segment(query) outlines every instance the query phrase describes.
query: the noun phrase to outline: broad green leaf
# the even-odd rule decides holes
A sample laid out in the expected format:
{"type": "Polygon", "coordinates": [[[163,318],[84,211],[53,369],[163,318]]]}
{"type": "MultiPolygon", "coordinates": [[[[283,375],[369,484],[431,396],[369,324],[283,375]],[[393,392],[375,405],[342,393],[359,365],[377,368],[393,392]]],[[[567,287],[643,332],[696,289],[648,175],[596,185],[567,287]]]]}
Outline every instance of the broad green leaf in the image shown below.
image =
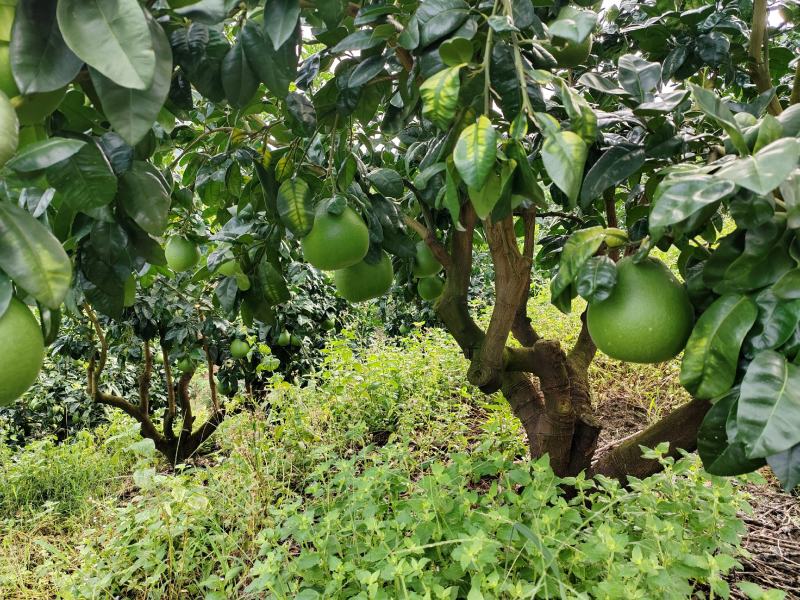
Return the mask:
{"type": "Polygon", "coordinates": [[[384,70],[386,66],[386,60],[383,55],[377,55],[365,59],[353,70],[348,81],[348,87],[353,88],[358,88],[367,84],[384,70]]]}
{"type": "Polygon", "coordinates": [[[745,156],[749,154],[749,150],[740,128],[731,111],[717,95],[712,91],[693,84],[689,84],[693,97],[702,111],[708,116],[717,121],[723,128],[730,137],[733,144],[741,156],[745,156]]]}
{"type": "Polygon", "coordinates": [[[795,170],[785,181],[780,184],[780,190],[786,206],[787,222],[788,227],[792,229],[800,229],[800,170],[795,170]]]}
{"type": "Polygon", "coordinates": [[[398,172],[392,169],[384,168],[380,168],[369,173],[367,178],[371,185],[381,194],[387,197],[394,198],[400,198],[403,194],[404,190],[404,186],[402,178],[398,172]]]}
{"type": "Polygon", "coordinates": [[[464,229],[460,222],[460,212],[461,202],[458,190],[458,175],[452,160],[448,160],[446,164],[445,189],[443,200],[444,205],[450,214],[453,223],[457,230],[463,231],[464,229]]]}
{"type": "Polygon", "coordinates": [[[790,338],[800,322],[800,302],[793,300],[788,301],[778,298],[772,288],[766,288],[756,296],[755,301],[758,307],[758,317],[747,341],[748,354],[752,354],[758,351],[776,349],[790,338]]]}
{"type": "Polygon", "coordinates": [[[156,70],[156,56],[144,11],[137,0],[58,0],[57,17],[60,30],[68,47],[82,60],[121,86],[143,90],[151,86],[156,70]]]}
{"type": "Polygon", "coordinates": [[[612,95],[627,96],[628,92],[624,89],[620,87],[612,79],[596,73],[585,73],[579,78],[578,83],[595,90],[612,95]]]}
{"type": "Polygon", "coordinates": [[[661,115],[673,112],[686,98],[689,94],[688,90],[677,90],[669,92],[661,93],[653,99],[647,102],[643,102],[633,109],[633,113],[638,116],[652,116],[661,115]]]}
{"type": "Polygon", "coordinates": [[[278,269],[265,259],[258,265],[256,283],[261,290],[264,298],[269,305],[276,305],[288,301],[291,296],[287,287],[285,279],[283,275],[278,269]]]}
{"type": "Polygon", "coordinates": [[[760,150],[783,136],[783,128],[780,122],[770,114],[767,114],[762,117],[760,125],[758,127],[758,132],[753,150],[756,154],[760,150]]]}
{"type": "Polygon", "coordinates": [[[784,451],[767,457],[766,461],[776,476],[782,484],[784,490],[789,492],[795,489],[800,483],[800,444],[797,444],[791,448],[784,451]]]}
{"type": "Polygon", "coordinates": [[[13,285],[11,279],[4,273],[0,270],[0,318],[5,313],[13,297],[13,285]]]}
{"type": "Polygon", "coordinates": [[[301,238],[308,234],[314,223],[314,210],[312,204],[310,191],[307,183],[299,178],[291,178],[283,182],[278,191],[277,200],[278,213],[282,223],[297,237],[301,238]]]}
{"type": "Polygon", "coordinates": [[[6,164],[14,155],[17,150],[19,143],[19,121],[17,115],[13,106],[4,93],[0,92],[0,167],[6,164]]]}
{"type": "Polygon", "coordinates": [[[158,116],[169,92],[173,66],[171,46],[163,28],[149,15],[147,21],[156,55],[155,73],[151,83],[146,89],[134,89],[121,86],[95,69],[90,68],[91,78],[99,97],[105,114],[113,127],[128,144],[135,145],[147,134],[158,116]]]}
{"type": "Polygon", "coordinates": [[[25,147],[11,160],[6,165],[17,172],[31,172],[41,170],[69,158],[78,152],[86,145],[85,141],[58,137],[54,137],[39,142],[35,142],[25,147]]]}
{"type": "MultiPolygon", "coordinates": [[[[516,167],[516,161],[510,160],[503,164],[499,171],[493,170],[486,179],[484,184],[481,188],[477,188],[468,187],[468,192],[476,213],[480,219],[486,219],[492,212],[501,200],[510,196],[510,185],[513,172],[516,167]]],[[[492,215],[494,220],[502,219],[496,215],[492,215]]]]}
{"type": "Polygon", "coordinates": [[[253,20],[248,20],[240,34],[246,57],[250,68],[275,96],[283,98],[288,94],[290,84],[296,79],[298,61],[297,38],[296,34],[291,37],[277,51],[273,47],[271,41],[267,37],[260,22],[253,20]]]}
{"type": "Polygon", "coordinates": [[[702,314],[695,325],[685,348],[681,366],[680,382],[695,397],[703,399],[712,399],[728,391],[734,383],[740,350],[745,337],[757,318],[757,308],[754,302],[746,296],[731,294],[720,297],[702,314]]]}
{"type": "Polygon", "coordinates": [[[609,297],[617,281],[617,273],[616,264],[606,256],[593,256],[587,260],[579,270],[576,280],[578,294],[589,302],[601,302],[609,297]]]}
{"type": "Polygon", "coordinates": [[[564,245],[560,258],[558,272],[551,282],[551,298],[557,298],[571,286],[584,264],[597,252],[604,240],[606,235],[603,227],[597,226],[578,231],[572,234],[564,245]]]}
{"type": "Polygon", "coordinates": [[[581,190],[580,201],[581,207],[588,207],[591,202],[602,195],[605,190],[618,184],[637,172],[645,162],[645,150],[638,146],[619,145],[610,147],[591,167],[585,178],[581,190]]]}
{"type": "Polygon", "coordinates": [[[11,64],[16,84],[22,94],[53,91],[62,88],[73,80],[80,70],[83,63],[66,45],[59,28],[56,16],[56,3],[51,0],[25,0],[18,3],[10,44],[11,64]]]}
{"type": "Polygon", "coordinates": [[[106,158],[94,143],[88,143],[70,157],[47,168],[46,173],[47,180],[51,186],[57,190],[61,198],[75,211],[84,211],[104,206],[113,200],[117,190],[117,180],[106,158]]]}
{"type": "Polygon", "coordinates": [[[471,41],[461,37],[457,37],[446,40],[440,44],[438,51],[443,63],[448,66],[454,67],[468,63],[471,61],[474,50],[471,41]]]}
{"type": "Polygon", "coordinates": [[[159,236],[163,234],[169,222],[170,195],[169,190],[165,188],[160,175],[156,168],[146,162],[140,161],[134,161],[131,168],[120,177],[119,181],[118,200],[125,211],[138,226],[146,232],[155,236],[159,236]]]}
{"type": "Polygon", "coordinates": [[[778,299],[785,300],[795,300],[800,299],[800,267],[787,272],[773,285],[772,290],[774,294],[778,299]]]}
{"type": "Polygon", "coordinates": [[[244,52],[243,44],[237,41],[226,54],[221,67],[221,77],[226,97],[231,105],[237,108],[244,108],[253,98],[259,86],[259,80],[250,67],[244,52]]]}
{"type": "Polygon", "coordinates": [[[548,174],[557,187],[568,197],[571,207],[575,207],[581,185],[584,165],[587,155],[587,147],[583,140],[575,133],[568,131],[559,131],[545,134],[545,139],[542,151],[542,157],[545,168],[548,174]]]}
{"type": "Polygon", "coordinates": [[[587,145],[591,145],[597,136],[597,116],[586,100],[576,92],[562,80],[558,80],[559,96],[570,120],[569,130],[579,135],[587,145]]]}
{"type": "Polygon", "coordinates": [[[175,9],[176,13],[193,21],[209,25],[214,25],[224,20],[227,14],[238,4],[238,0],[191,0],[188,4],[185,0],[180,1],[183,6],[175,7],[175,2],[173,0],[172,5],[175,9]]]}
{"type": "Polygon", "coordinates": [[[72,279],[72,266],[69,258],[60,243],[49,230],[24,210],[8,202],[0,202],[0,269],[10,276],[14,282],[44,305],[52,309],[59,308],[67,293],[72,279]]]}
{"type": "Polygon", "coordinates": [[[441,129],[446,129],[454,117],[457,107],[460,88],[460,65],[440,71],[426,80],[420,87],[420,93],[423,103],[423,115],[430,120],[441,129]]]}
{"type": "Polygon", "coordinates": [[[707,472],[714,475],[723,476],[732,476],[751,472],[761,467],[764,463],[763,459],[747,459],[744,446],[741,442],[729,440],[728,424],[731,419],[735,420],[736,416],[738,394],[733,390],[716,402],[707,413],[699,429],[697,443],[699,455],[707,472]]]}
{"type": "Polygon", "coordinates": [[[748,367],[742,382],[737,416],[738,430],[738,439],[746,445],[748,458],[756,458],[765,457],[785,451],[800,442],[800,367],[787,362],[784,356],[774,351],[768,350],[758,353],[748,367]]]}
{"type": "Polygon", "coordinates": [[[426,48],[435,42],[455,31],[465,22],[469,15],[470,6],[462,0],[427,0],[420,4],[414,16],[417,26],[419,47],[426,48]]]}
{"type": "Polygon", "coordinates": [[[298,0],[267,0],[264,12],[264,28],[267,35],[271,40],[274,50],[278,50],[293,34],[297,26],[300,14],[300,4],[298,0]]]}
{"type": "Polygon", "coordinates": [[[741,158],[729,163],[718,171],[717,176],[732,181],[738,185],[758,194],[765,195],[773,191],[788,178],[791,173],[797,168],[800,157],[800,140],[793,138],[782,138],[763,148],[753,156],[741,158]]]}
{"type": "Polygon", "coordinates": [[[618,61],[618,75],[620,86],[642,103],[653,99],[653,91],[661,84],[661,65],[657,63],[648,61],[638,56],[631,54],[627,54],[620,57],[618,61]]]}
{"type": "Polygon", "coordinates": [[[576,10],[568,6],[559,13],[557,20],[551,22],[548,26],[549,31],[552,36],[561,38],[576,43],[581,43],[589,36],[594,29],[597,23],[597,14],[589,10],[576,10]]]}
{"type": "Polygon", "coordinates": [[[455,165],[461,178],[468,187],[481,189],[494,166],[496,154],[497,135],[490,120],[485,116],[480,116],[476,123],[465,128],[459,137],[453,155],[455,165]]]}
{"type": "Polygon", "coordinates": [[[718,180],[708,175],[693,175],[688,177],[668,178],[661,182],[656,190],[649,219],[650,231],[652,237],[656,240],[660,238],[668,227],[683,222],[705,208],[721,201],[721,199],[733,192],[735,187],[731,181],[718,180]]]}
{"type": "Polygon", "coordinates": [[[290,126],[292,131],[303,137],[311,137],[314,133],[317,127],[317,123],[316,112],[313,103],[303,94],[296,92],[290,92],[286,98],[286,105],[289,113],[287,117],[287,122],[290,126]]]}

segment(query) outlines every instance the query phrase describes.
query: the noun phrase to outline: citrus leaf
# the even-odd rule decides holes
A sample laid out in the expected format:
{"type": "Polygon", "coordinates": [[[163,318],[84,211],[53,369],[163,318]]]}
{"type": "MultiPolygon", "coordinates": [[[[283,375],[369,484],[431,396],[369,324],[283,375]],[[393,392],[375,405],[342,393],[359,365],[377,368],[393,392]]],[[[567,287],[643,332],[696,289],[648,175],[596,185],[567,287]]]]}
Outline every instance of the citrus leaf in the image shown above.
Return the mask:
{"type": "Polygon", "coordinates": [[[714,398],[728,391],[734,383],[740,349],[746,335],[756,321],[758,311],[754,302],[745,295],[730,294],[720,297],[702,314],[695,325],[685,348],[681,366],[680,379],[681,383],[693,396],[703,399],[714,398]]]}
{"type": "Polygon", "coordinates": [[[242,44],[238,41],[230,49],[223,60],[221,67],[221,77],[226,97],[232,106],[243,109],[253,98],[259,86],[259,81],[249,65],[242,44]]]}
{"type": "Polygon", "coordinates": [[[590,202],[600,197],[605,190],[623,181],[638,171],[645,162],[645,150],[638,146],[620,145],[613,146],[602,155],[591,167],[585,178],[581,189],[580,200],[581,206],[588,207],[590,202]]]}
{"type": "Polygon", "coordinates": [[[767,457],[766,461],[776,476],[781,482],[785,491],[789,492],[795,489],[800,483],[800,444],[796,444],[795,446],[782,452],[767,457]]]}
{"type": "Polygon", "coordinates": [[[784,356],[774,351],[769,350],[758,353],[748,367],[742,382],[737,416],[738,428],[738,438],[746,445],[748,457],[753,458],[765,457],[785,451],[800,442],[800,367],[787,362],[784,356]]]}
{"type": "Polygon", "coordinates": [[[683,222],[699,211],[717,202],[734,191],[735,187],[731,181],[718,180],[708,175],[694,175],[687,177],[666,179],[659,184],[654,195],[653,204],[649,218],[650,234],[654,240],[658,240],[663,234],[667,227],[683,222]]]}
{"type": "Polygon", "coordinates": [[[579,295],[589,302],[601,302],[610,296],[617,281],[617,275],[616,264],[606,256],[593,256],[586,261],[580,269],[576,279],[577,291],[579,295]]]}
{"type": "Polygon", "coordinates": [[[402,178],[396,170],[385,168],[380,168],[369,173],[367,177],[368,181],[379,193],[387,197],[394,198],[400,198],[403,194],[404,190],[404,186],[402,178]]]}
{"type": "Polygon", "coordinates": [[[47,180],[53,188],[57,190],[60,196],[67,205],[75,211],[87,210],[104,206],[113,200],[117,190],[117,180],[106,158],[94,143],[90,143],[83,146],[79,151],[68,158],[47,168],[46,173],[47,180]]]}
{"type": "Polygon", "coordinates": [[[572,234],[564,245],[560,259],[558,272],[551,282],[551,297],[556,298],[569,288],[586,262],[597,252],[604,240],[606,234],[603,227],[597,226],[578,231],[572,234]]]}
{"type": "Polygon", "coordinates": [[[272,41],[273,49],[277,50],[291,37],[297,25],[300,14],[300,5],[298,0],[267,0],[264,12],[264,28],[266,33],[272,41]]]}
{"type": "Polygon", "coordinates": [[[314,212],[311,200],[311,196],[308,185],[305,181],[299,178],[285,180],[278,190],[277,201],[278,212],[282,223],[297,237],[301,238],[308,234],[314,223],[314,212]]]}
{"type": "Polygon", "coordinates": [[[120,177],[118,196],[121,205],[127,214],[146,232],[156,236],[163,234],[169,222],[170,193],[164,186],[160,174],[155,167],[144,161],[134,161],[130,169],[120,177]]]}
{"type": "Polygon", "coordinates": [[[153,18],[148,16],[147,21],[157,59],[154,76],[150,85],[145,89],[135,89],[121,86],[95,69],[90,67],[90,75],[101,102],[104,113],[117,133],[129,144],[133,146],[146,135],[157,118],[169,92],[173,67],[171,46],[163,29],[153,18]]]}
{"type": "Polygon", "coordinates": [[[31,172],[41,170],[69,158],[83,148],[87,142],[80,140],[54,137],[49,139],[33,143],[25,147],[11,160],[7,163],[8,167],[18,172],[31,172]]]}
{"type": "Polygon", "coordinates": [[[68,291],[72,277],[72,265],[61,244],[49,230],[35,219],[26,211],[10,203],[0,201],[0,267],[18,285],[42,304],[53,309],[57,308],[63,301],[68,291]]]}
{"type": "Polygon", "coordinates": [[[724,396],[711,407],[702,422],[698,432],[697,449],[706,471],[711,474],[721,476],[732,476],[751,472],[763,466],[764,459],[747,459],[743,443],[729,440],[728,425],[731,419],[735,421],[737,406],[738,393],[732,392],[724,396]]]}
{"type": "Polygon", "coordinates": [[[258,21],[248,20],[241,32],[241,38],[245,54],[250,68],[274,95],[283,99],[288,93],[290,84],[294,81],[297,75],[298,55],[294,35],[277,50],[273,48],[271,41],[267,38],[262,26],[258,21]]]}
{"type": "Polygon", "coordinates": [[[581,185],[583,170],[587,155],[587,147],[583,140],[576,134],[570,131],[557,131],[546,134],[542,152],[543,163],[548,174],[557,187],[568,197],[571,207],[575,206],[581,185]]]}
{"type": "Polygon", "coordinates": [[[15,81],[22,94],[53,91],[62,88],[73,80],[80,70],[83,63],[66,45],[59,28],[56,16],[56,3],[51,0],[25,0],[18,4],[14,21],[10,44],[11,63],[15,81]]]}
{"type": "Polygon", "coordinates": [[[654,97],[652,93],[661,82],[661,67],[660,63],[650,62],[631,53],[620,57],[618,61],[619,74],[618,74],[620,86],[631,95],[643,102],[649,101],[654,97]]]}
{"type": "Polygon", "coordinates": [[[457,107],[460,88],[460,65],[440,71],[425,81],[420,87],[420,93],[423,103],[423,116],[430,120],[441,129],[446,129],[454,117],[457,107]]]}
{"type": "Polygon", "coordinates": [[[478,119],[476,123],[465,128],[459,137],[453,155],[456,168],[462,179],[468,187],[478,189],[482,188],[494,165],[496,157],[496,150],[497,136],[491,122],[487,117],[482,115],[478,119]]]}
{"type": "Polygon", "coordinates": [[[777,297],[772,288],[767,288],[758,293],[755,299],[758,309],[758,317],[747,341],[748,354],[751,355],[758,351],[776,349],[787,341],[792,335],[800,322],[800,304],[797,300],[785,301],[777,297]]]}
{"type": "Polygon", "coordinates": [[[732,181],[742,187],[761,195],[765,195],[771,192],[786,180],[795,169],[800,158],[800,140],[793,138],[782,138],[768,145],[752,156],[738,159],[728,164],[717,172],[717,176],[732,181]]]}
{"type": "Polygon", "coordinates": [[[749,154],[749,149],[740,128],[735,119],[731,111],[718,96],[711,91],[693,84],[689,84],[693,96],[699,107],[705,114],[718,122],[730,137],[732,142],[740,155],[745,156],[749,154]]]}
{"type": "Polygon", "coordinates": [[[776,297],[782,300],[795,300],[800,299],[800,268],[796,268],[787,272],[773,285],[772,289],[776,297]]]}
{"type": "Polygon", "coordinates": [[[59,0],[57,8],[58,23],[66,44],[79,58],[121,86],[138,89],[147,89],[153,81],[156,68],[156,56],[144,11],[136,0],[59,0]]]}
{"type": "Polygon", "coordinates": [[[800,229],[800,170],[795,170],[785,181],[780,184],[780,190],[786,206],[787,222],[788,227],[792,229],[800,229]]]}

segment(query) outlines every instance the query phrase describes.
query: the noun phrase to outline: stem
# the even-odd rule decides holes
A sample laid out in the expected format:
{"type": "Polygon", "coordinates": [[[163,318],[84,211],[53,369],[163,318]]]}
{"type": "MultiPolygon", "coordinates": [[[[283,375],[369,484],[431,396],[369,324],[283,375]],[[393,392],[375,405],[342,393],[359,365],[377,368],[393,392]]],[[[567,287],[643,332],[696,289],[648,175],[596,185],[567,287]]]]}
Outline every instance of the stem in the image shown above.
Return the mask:
{"type": "MultiPolygon", "coordinates": [[[[487,38],[484,53],[482,67],[484,74],[484,114],[488,116],[490,112],[490,74],[491,52],[493,37],[493,31],[490,26],[487,33],[487,38]]],[[[496,2],[493,6],[491,16],[495,15],[497,7],[496,2]]]]}
{"type": "MultiPolygon", "coordinates": [[[[769,71],[768,54],[767,17],[767,0],[755,0],[753,4],[753,13],[749,46],[750,66],[750,75],[759,93],[765,92],[773,87],[769,71]]],[[[783,111],[777,97],[773,96],[768,107],[769,112],[773,115],[778,115],[783,111]]]]}

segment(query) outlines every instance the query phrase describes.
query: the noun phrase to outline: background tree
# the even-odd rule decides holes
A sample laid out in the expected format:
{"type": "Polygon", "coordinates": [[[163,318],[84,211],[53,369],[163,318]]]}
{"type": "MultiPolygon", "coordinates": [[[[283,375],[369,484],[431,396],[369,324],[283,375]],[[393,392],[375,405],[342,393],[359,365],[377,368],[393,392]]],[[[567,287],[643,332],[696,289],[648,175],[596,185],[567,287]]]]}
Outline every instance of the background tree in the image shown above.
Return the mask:
{"type": "Polygon", "coordinates": [[[467,379],[486,392],[501,391],[526,429],[533,457],[548,453],[556,474],[648,475],[660,465],[642,457],[639,448],[669,441],[672,452],[698,446],[709,472],[730,474],[751,470],[768,460],[785,485],[795,485],[800,473],[800,401],[796,398],[798,334],[796,226],[800,117],[794,64],[797,5],[729,2],[624,2],[604,10],[589,3],[440,0],[382,3],[268,1],[138,2],[134,0],[21,0],[15,11],[6,5],[0,38],[9,41],[0,112],[5,201],[0,202],[0,266],[13,282],[3,279],[3,309],[13,294],[37,300],[46,342],[53,336],[58,308],[69,291],[72,301],[119,320],[130,275],[164,264],[164,235],[216,244],[204,268],[213,273],[234,256],[239,267],[216,286],[212,307],[272,327],[287,299],[283,246],[299,241],[309,264],[331,271],[340,294],[355,301],[382,294],[397,274],[429,300],[470,361],[467,379]],[[690,331],[681,380],[696,398],[634,437],[596,456],[598,432],[587,373],[598,343],[608,354],[629,360],[660,361],[681,350],[690,331]],[[578,293],[590,303],[574,347],[540,337],[525,312],[532,270],[550,270],[552,303],[567,313],[578,293]],[[475,249],[486,244],[494,265],[494,308],[486,328],[479,327],[467,304],[475,249]],[[649,252],[676,246],[685,288],[649,252]]]}

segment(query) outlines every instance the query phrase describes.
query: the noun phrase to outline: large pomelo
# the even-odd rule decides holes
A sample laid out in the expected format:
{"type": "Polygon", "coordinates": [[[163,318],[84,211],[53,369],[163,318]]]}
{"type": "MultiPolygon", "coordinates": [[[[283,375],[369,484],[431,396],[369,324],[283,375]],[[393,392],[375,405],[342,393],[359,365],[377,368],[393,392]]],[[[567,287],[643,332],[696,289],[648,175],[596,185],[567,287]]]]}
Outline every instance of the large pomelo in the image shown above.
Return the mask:
{"type": "Polygon", "coordinates": [[[41,328],[28,307],[15,297],[0,318],[0,406],[7,406],[24,393],[35,381],[41,368],[44,356],[44,346],[41,328]]]}
{"type": "Polygon", "coordinates": [[[351,302],[359,302],[378,297],[386,293],[391,287],[394,273],[391,260],[388,254],[382,251],[380,262],[373,264],[363,261],[344,269],[338,270],[334,273],[334,281],[337,291],[342,297],[351,302]]]}
{"type": "Polygon", "coordinates": [[[644,363],[655,363],[674,358],[684,347],[693,327],[693,310],[687,291],[665,264],[655,258],[648,258],[637,264],[629,256],[617,263],[617,283],[607,300],[590,304],[587,313],[587,323],[590,335],[599,349],[608,356],[627,362],[644,363]]]}
{"type": "Polygon", "coordinates": [[[196,245],[184,237],[171,237],[165,248],[165,254],[168,265],[173,271],[178,272],[189,270],[197,264],[200,258],[200,253],[196,245]]]}
{"type": "Polygon", "coordinates": [[[369,232],[367,226],[355,211],[347,207],[338,215],[328,213],[328,203],[324,202],[317,209],[313,226],[308,235],[302,239],[301,243],[305,259],[316,268],[323,270],[337,270],[346,268],[360,262],[366,255],[369,249],[369,232]]]}

